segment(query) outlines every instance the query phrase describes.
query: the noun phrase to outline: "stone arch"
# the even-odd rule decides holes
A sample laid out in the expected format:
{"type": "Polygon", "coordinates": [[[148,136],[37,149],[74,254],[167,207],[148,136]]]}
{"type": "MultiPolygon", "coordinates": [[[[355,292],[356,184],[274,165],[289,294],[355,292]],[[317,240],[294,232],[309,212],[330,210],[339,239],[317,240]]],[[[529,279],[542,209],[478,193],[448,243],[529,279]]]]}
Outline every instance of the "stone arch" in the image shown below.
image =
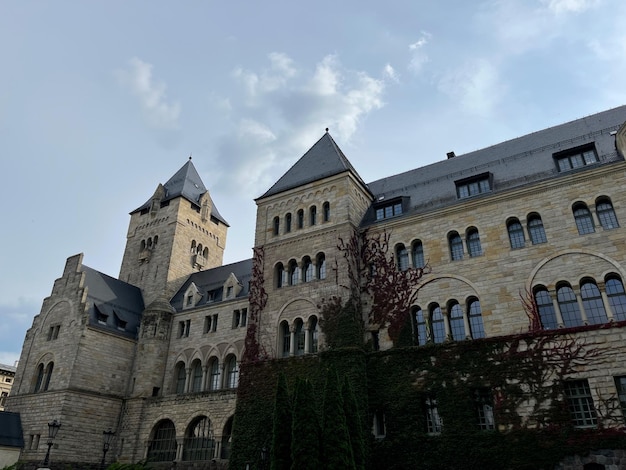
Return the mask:
{"type": "Polygon", "coordinates": [[[286,320],[291,324],[295,318],[288,315],[292,312],[297,312],[301,319],[307,318],[312,314],[319,315],[317,305],[310,299],[302,297],[293,299],[286,303],[280,308],[275,324],[276,328],[282,320],[286,320]],[[311,312],[306,311],[311,309],[311,312]]]}
{"type": "Polygon", "coordinates": [[[425,305],[435,302],[441,305],[446,305],[447,301],[453,298],[458,299],[467,299],[471,297],[481,298],[479,290],[470,280],[462,276],[449,274],[443,275],[431,278],[424,282],[416,288],[418,292],[418,302],[425,305]]]}
{"type": "Polygon", "coordinates": [[[70,316],[74,314],[73,302],[67,299],[63,299],[58,301],[53,305],[43,314],[41,316],[42,321],[38,330],[38,334],[45,333],[45,329],[52,323],[56,322],[61,323],[70,316]],[[67,305],[67,310],[63,307],[67,305]]]}

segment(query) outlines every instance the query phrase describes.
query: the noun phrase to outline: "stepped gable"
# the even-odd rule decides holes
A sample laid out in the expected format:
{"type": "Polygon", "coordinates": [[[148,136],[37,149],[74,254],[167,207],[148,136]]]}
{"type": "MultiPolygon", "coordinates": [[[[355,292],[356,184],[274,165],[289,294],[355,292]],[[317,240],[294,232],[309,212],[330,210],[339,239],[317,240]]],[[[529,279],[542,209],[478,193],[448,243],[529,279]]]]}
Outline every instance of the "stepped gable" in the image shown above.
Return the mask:
{"type": "Polygon", "coordinates": [[[331,176],[345,172],[350,172],[364,187],[368,187],[348,160],[327,131],[271,188],[256,200],[267,197],[331,176]]]}
{"type": "Polygon", "coordinates": [[[242,261],[202,271],[192,274],[178,291],[172,298],[170,304],[178,311],[183,310],[185,292],[193,282],[203,296],[195,305],[197,307],[207,304],[222,301],[223,297],[223,288],[224,284],[232,272],[243,287],[236,297],[237,299],[246,298],[249,293],[249,283],[252,277],[252,259],[248,259],[242,261]]]}
{"type": "MultiPolygon", "coordinates": [[[[206,188],[190,158],[163,186],[165,190],[165,196],[160,202],[165,202],[179,197],[183,197],[192,203],[200,206],[200,198],[207,192],[206,188]]],[[[229,226],[227,222],[221,215],[212,200],[211,215],[222,223],[229,226]]],[[[138,208],[131,212],[131,214],[150,207],[152,199],[151,197],[148,201],[138,208]]]]}
{"type": "MultiPolygon", "coordinates": [[[[536,132],[492,146],[392,176],[371,182],[367,185],[374,194],[377,201],[388,201],[394,198],[410,198],[409,209],[402,215],[426,212],[458,202],[455,181],[491,172],[493,179],[492,190],[489,194],[560,176],[553,155],[558,152],[594,143],[599,157],[598,165],[623,160],[616,149],[614,132],[626,121],[626,105],[536,132]]],[[[364,219],[362,225],[367,225],[375,222],[375,210],[371,209],[364,219]]]]}
{"type": "Polygon", "coordinates": [[[90,325],[109,330],[121,335],[136,338],[144,307],[144,302],[140,289],[132,285],[111,277],[93,269],[83,265],[82,269],[85,274],[85,286],[87,290],[87,298],[89,321],[90,325]]]}

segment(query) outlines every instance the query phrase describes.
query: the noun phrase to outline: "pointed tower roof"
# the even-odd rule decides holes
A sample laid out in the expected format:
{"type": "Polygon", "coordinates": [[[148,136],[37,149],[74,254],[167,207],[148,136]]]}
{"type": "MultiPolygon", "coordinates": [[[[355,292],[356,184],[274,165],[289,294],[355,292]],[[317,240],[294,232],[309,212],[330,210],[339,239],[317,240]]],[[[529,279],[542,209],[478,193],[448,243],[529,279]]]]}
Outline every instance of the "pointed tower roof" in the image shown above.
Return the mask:
{"type": "MultiPolygon", "coordinates": [[[[160,201],[165,202],[174,199],[178,197],[182,197],[199,206],[201,196],[207,192],[207,190],[190,158],[163,186],[166,195],[160,201]]],[[[212,202],[211,215],[224,224],[229,225],[219,212],[212,202]]],[[[133,213],[150,207],[152,197],[147,202],[130,213],[133,213]]]]}
{"type": "Polygon", "coordinates": [[[325,134],[264,194],[256,199],[261,199],[309,183],[331,176],[345,172],[349,172],[369,191],[367,186],[332,138],[327,129],[325,134]]]}

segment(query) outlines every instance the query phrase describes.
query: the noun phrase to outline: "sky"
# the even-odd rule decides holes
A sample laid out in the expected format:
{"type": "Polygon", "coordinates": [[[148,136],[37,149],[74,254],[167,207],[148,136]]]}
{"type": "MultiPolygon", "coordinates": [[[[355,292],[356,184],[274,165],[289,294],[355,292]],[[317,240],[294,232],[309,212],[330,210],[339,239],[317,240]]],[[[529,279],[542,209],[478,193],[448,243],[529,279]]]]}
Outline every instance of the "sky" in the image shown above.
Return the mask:
{"type": "Polygon", "coordinates": [[[141,205],[191,157],[220,212],[230,225],[224,263],[250,258],[254,242],[255,198],[262,194],[323,135],[325,127],[366,182],[443,160],[451,150],[459,155],[626,103],[626,3],[622,0],[420,0],[264,1],[162,0],[56,1],[0,1],[0,144],[2,215],[0,242],[0,363],[12,365],[19,357],[24,337],[70,255],[84,253],[84,264],[116,278],[119,272],[130,212],[141,205]]]}

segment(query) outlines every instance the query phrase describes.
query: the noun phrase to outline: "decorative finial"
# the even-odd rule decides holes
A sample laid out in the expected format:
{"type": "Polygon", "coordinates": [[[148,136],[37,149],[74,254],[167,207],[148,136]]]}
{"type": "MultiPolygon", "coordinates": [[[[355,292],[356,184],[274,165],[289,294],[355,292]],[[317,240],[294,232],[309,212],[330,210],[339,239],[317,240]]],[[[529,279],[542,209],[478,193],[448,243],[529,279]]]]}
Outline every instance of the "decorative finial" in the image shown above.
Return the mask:
{"type": "Polygon", "coordinates": [[[192,160],[192,154],[190,151],[189,160],[192,160]]]}
{"type": "Polygon", "coordinates": [[[328,127],[325,129],[326,133],[328,133],[329,132],[329,128],[328,127]]]}

